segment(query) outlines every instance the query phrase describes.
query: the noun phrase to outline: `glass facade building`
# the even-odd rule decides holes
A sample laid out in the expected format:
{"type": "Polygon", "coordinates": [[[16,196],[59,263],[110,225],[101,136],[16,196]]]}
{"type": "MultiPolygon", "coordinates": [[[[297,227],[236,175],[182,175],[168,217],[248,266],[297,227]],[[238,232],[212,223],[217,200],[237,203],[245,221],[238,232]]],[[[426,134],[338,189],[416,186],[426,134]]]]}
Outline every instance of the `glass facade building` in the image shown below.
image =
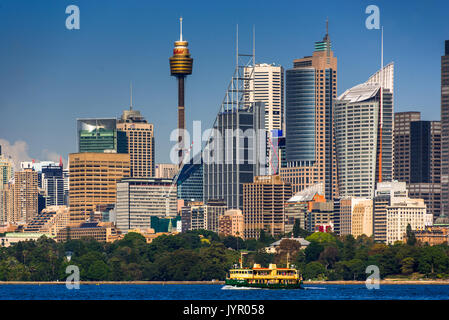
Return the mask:
{"type": "Polygon", "coordinates": [[[177,198],[182,199],[186,201],[203,201],[203,164],[202,162],[198,164],[191,163],[185,164],[182,168],[177,180],[177,198]]]}
{"type": "Polygon", "coordinates": [[[291,69],[286,71],[286,80],[287,84],[286,89],[286,126],[287,130],[286,143],[286,160],[297,165],[313,165],[315,160],[315,149],[316,143],[315,138],[315,128],[316,124],[315,117],[315,68],[302,68],[300,69],[291,69]]]}
{"type": "Polygon", "coordinates": [[[89,152],[93,152],[102,153],[106,151],[114,151],[118,153],[127,153],[127,141],[126,132],[118,131],[116,125],[117,120],[112,118],[110,119],[78,119],[77,121],[78,153],[89,152]]]}
{"type": "Polygon", "coordinates": [[[228,208],[237,209],[243,209],[243,183],[252,183],[255,176],[262,175],[266,173],[267,145],[267,131],[265,131],[265,120],[264,103],[255,101],[250,107],[237,110],[222,111],[218,115],[214,127],[214,133],[203,151],[204,171],[204,202],[216,199],[224,199],[228,208]]]}

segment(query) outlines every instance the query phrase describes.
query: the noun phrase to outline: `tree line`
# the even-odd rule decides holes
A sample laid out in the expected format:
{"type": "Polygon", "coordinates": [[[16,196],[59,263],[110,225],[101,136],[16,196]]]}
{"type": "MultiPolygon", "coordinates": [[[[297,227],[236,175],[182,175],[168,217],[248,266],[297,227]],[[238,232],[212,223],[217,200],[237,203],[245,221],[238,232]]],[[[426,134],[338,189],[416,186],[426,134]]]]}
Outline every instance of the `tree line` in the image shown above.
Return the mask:
{"type": "Polygon", "coordinates": [[[274,238],[262,231],[259,239],[243,239],[230,236],[222,237],[210,231],[200,230],[172,235],[162,235],[148,244],[143,236],[136,233],[129,233],[121,240],[110,243],[102,243],[91,239],[73,240],[58,243],[51,239],[42,237],[36,241],[25,241],[0,249],[0,281],[64,281],[67,276],[65,271],[68,265],[79,266],[81,281],[137,281],[141,280],[156,281],[197,280],[224,280],[228,270],[238,263],[241,251],[245,253],[243,263],[247,268],[256,263],[266,266],[272,262],[284,267],[288,261],[301,271],[304,279],[339,280],[365,280],[367,276],[365,272],[367,265],[378,265],[382,278],[394,276],[412,278],[449,278],[449,245],[430,246],[416,242],[412,232],[408,233],[407,242],[390,245],[375,243],[371,237],[361,236],[356,239],[350,235],[342,237],[332,234],[319,232],[311,234],[304,230],[295,228],[292,233],[305,237],[311,243],[304,249],[298,242],[290,239],[282,240],[275,253],[266,253],[264,248],[281,237],[274,238]]]}

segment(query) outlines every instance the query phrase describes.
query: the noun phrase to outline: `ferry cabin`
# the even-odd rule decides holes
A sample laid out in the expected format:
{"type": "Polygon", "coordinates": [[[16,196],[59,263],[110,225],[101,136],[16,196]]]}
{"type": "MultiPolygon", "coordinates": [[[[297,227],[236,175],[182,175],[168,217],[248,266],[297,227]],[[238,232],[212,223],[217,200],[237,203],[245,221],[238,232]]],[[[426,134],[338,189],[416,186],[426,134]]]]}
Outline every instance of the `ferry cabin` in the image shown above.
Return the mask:
{"type": "Polygon", "coordinates": [[[277,268],[275,264],[270,264],[268,268],[261,268],[259,264],[255,264],[252,269],[247,268],[231,269],[230,272],[230,279],[239,280],[246,280],[250,284],[296,284],[300,278],[299,272],[295,269],[287,268],[277,268]]]}

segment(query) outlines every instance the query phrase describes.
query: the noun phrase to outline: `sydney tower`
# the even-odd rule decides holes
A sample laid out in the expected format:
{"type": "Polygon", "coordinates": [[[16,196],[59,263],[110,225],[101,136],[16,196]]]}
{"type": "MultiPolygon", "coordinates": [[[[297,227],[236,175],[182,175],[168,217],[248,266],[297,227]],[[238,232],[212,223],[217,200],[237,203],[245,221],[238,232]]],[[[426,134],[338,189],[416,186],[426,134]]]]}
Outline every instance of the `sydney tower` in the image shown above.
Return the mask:
{"type": "Polygon", "coordinates": [[[183,154],[183,146],[187,145],[183,137],[183,133],[182,133],[185,128],[185,123],[184,84],[186,76],[192,74],[193,59],[190,56],[188,45],[187,41],[183,40],[182,33],[182,18],[180,18],[180,39],[174,43],[175,45],[173,52],[173,56],[169,58],[171,75],[176,77],[178,81],[178,125],[179,133],[178,142],[180,142],[180,148],[178,152],[179,162],[179,166],[181,166],[184,155],[183,154]]]}

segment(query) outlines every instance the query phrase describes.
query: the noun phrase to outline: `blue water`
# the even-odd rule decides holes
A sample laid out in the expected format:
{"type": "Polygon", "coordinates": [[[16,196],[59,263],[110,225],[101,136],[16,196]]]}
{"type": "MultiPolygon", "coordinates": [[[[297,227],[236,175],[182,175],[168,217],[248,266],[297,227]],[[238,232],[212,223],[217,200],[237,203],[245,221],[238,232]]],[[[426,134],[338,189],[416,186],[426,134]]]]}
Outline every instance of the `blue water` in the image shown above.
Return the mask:
{"type": "Polygon", "coordinates": [[[439,285],[381,285],[379,289],[368,290],[364,285],[321,285],[305,286],[307,290],[268,290],[254,289],[238,290],[234,289],[228,290],[221,285],[81,285],[79,290],[68,290],[65,285],[0,285],[0,300],[98,300],[231,300],[380,300],[449,300],[449,286],[439,285]]]}

